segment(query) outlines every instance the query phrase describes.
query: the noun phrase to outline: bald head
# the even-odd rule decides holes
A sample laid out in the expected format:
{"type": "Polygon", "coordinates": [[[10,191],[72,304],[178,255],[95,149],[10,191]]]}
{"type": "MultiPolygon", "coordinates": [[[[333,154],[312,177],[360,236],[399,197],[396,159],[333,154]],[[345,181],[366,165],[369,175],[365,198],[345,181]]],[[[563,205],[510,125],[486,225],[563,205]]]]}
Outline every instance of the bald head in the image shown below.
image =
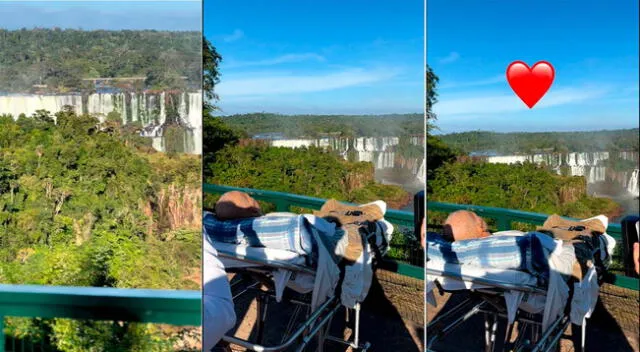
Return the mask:
{"type": "Polygon", "coordinates": [[[489,233],[487,229],[488,227],[485,221],[473,212],[465,210],[460,210],[450,214],[447,218],[444,225],[444,235],[450,238],[454,241],[463,240],[486,237],[489,233]]]}
{"type": "Polygon", "coordinates": [[[246,193],[238,191],[231,191],[222,195],[215,206],[216,217],[221,220],[226,220],[261,216],[262,213],[258,202],[246,193]]]}

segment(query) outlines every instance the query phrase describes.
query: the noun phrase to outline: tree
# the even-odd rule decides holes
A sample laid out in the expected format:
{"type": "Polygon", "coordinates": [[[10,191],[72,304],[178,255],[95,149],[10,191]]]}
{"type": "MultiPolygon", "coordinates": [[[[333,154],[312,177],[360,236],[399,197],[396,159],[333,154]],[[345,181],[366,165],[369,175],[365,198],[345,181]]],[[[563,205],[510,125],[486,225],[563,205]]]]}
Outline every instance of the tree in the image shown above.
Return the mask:
{"type": "Polygon", "coordinates": [[[223,58],[217,53],[215,48],[207,39],[203,37],[203,88],[205,95],[205,100],[203,108],[204,115],[209,115],[209,112],[215,110],[216,108],[211,101],[217,101],[218,97],[215,91],[215,86],[219,81],[219,75],[218,67],[223,58]]]}
{"type": "Polygon", "coordinates": [[[216,160],[216,154],[227,145],[236,145],[243,135],[236,129],[229,126],[219,117],[212,116],[212,112],[218,108],[212,102],[218,100],[218,96],[215,92],[215,86],[220,80],[220,74],[218,70],[219,63],[222,61],[222,57],[218,54],[215,48],[207,39],[203,37],[203,88],[206,98],[203,104],[203,168],[205,178],[211,176],[210,167],[216,160]]]}
{"type": "Polygon", "coordinates": [[[426,171],[427,181],[427,193],[431,193],[430,181],[434,179],[436,171],[446,164],[455,160],[455,153],[438,137],[434,136],[429,132],[433,129],[436,128],[432,121],[436,120],[436,116],[432,111],[433,106],[437,101],[438,94],[436,89],[439,81],[438,77],[428,65],[426,71],[426,84],[427,88],[426,95],[426,113],[427,135],[426,147],[427,149],[426,171]]]}
{"type": "Polygon", "coordinates": [[[426,72],[426,103],[427,125],[429,122],[429,120],[434,120],[438,117],[432,112],[433,105],[438,101],[437,99],[438,95],[436,89],[437,85],[439,81],[439,77],[434,73],[430,66],[427,65],[426,72]]]}

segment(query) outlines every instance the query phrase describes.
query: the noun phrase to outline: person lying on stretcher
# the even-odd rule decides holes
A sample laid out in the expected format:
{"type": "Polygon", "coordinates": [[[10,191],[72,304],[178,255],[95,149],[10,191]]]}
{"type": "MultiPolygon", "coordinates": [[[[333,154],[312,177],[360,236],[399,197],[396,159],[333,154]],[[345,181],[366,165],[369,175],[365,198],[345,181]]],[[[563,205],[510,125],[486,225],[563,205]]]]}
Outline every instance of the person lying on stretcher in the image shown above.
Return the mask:
{"type": "Polygon", "coordinates": [[[539,254],[552,252],[555,246],[551,241],[555,241],[566,247],[571,247],[577,261],[573,271],[573,276],[579,280],[585,275],[588,269],[595,264],[599,274],[609,265],[615,242],[611,237],[605,234],[606,228],[606,218],[597,217],[580,221],[567,220],[555,214],[550,216],[543,225],[528,233],[512,230],[492,234],[484,220],[472,211],[460,210],[450,214],[444,223],[442,235],[436,234],[427,234],[427,241],[432,248],[427,249],[427,256],[436,259],[440,259],[462,263],[463,258],[484,262],[493,260],[499,266],[506,265],[505,257],[500,254],[501,249],[506,250],[511,242],[528,251],[527,255],[523,254],[521,258],[514,259],[512,269],[522,270],[531,272],[536,269],[548,270],[544,257],[539,259],[539,254]]]}
{"type": "Polygon", "coordinates": [[[215,206],[214,213],[205,214],[204,224],[210,231],[215,240],[228,243],[242,243],[254,247],[264,247],[292,251],[302,255],[309,254],[313,246],[309,238],[312,227],[332,242],[341,242],[347,245],[342,257],[349,263],[355,262],[360,256],[365,246],[365,241],[369,234],[376,234],[371,240],[377,242],[373,246],[382,251],[386,252],[394,226],[384,220],[386,205],[382,200],[358,206],[344,204],[332,199],[325,202],[319,211],[315,211],[311,214],[275,213],[263,214],[258,202],[246,193],[238,191],[224,193],[215,206]]]}

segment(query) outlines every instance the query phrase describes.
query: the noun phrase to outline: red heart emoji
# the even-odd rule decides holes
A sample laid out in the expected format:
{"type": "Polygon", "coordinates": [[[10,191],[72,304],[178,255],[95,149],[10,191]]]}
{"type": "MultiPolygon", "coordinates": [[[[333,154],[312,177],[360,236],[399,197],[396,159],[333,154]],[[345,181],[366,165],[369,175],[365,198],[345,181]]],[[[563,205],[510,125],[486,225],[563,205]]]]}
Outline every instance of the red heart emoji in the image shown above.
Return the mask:
{"type": "Polygon", "coordinates": [[[545,61],[538,62],[531,68],[525,63],[521,61],[514,61],[508,66],[506,74],[508,83],[519,98],[530,108],[531,108],[544,96],[551,86],[553,82],[555,74],[554,69],[551,64],[545,61]]]}

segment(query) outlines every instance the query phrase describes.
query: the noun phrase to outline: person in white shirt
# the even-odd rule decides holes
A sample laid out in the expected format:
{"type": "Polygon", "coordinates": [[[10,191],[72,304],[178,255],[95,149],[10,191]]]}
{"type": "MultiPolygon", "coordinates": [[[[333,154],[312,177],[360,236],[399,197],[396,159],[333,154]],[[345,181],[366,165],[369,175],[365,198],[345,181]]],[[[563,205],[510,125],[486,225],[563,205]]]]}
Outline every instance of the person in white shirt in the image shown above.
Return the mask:
{"type": "Polygon", "coordinates": [[[235,326],[236,318],[229,282],[223,265],[217,257],[217,253],[210,241],[209,236],[203,231],[203,342],[203,351],[208,352],[218,343],[225,333],[235,326]]]}

